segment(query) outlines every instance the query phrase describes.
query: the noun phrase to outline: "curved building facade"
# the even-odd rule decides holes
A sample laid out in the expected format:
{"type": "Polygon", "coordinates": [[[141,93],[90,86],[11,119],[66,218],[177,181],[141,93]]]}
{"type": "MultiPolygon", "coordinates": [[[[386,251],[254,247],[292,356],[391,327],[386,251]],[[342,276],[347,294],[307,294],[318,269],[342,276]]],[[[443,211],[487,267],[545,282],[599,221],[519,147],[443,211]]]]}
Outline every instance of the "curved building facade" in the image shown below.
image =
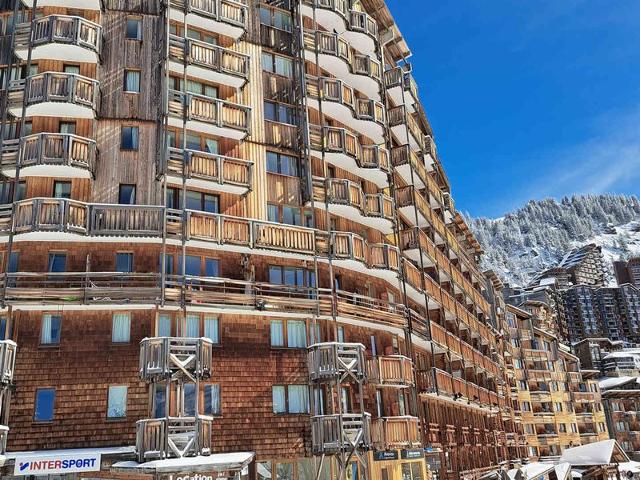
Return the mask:
{"type": "Polygon", "coordinates": [[[99,478],[149,474],[147,462],[201,458],[210,471],[240,471],[255,478],[304,479],[319,478],[425,478],[429,473],[452,479],[527,454],[512,409],[503,358],[502,323],[477,262],[482,251],[455,206],[408,61],[409,51],[384,2],[377,0],[238,1],[234,0],[25,0],[2,2],[2,198],[0,226],[3,267],[2,333],[9,347],[18,344],[10,415],[6,467],[11,475],[16,463],[70,450],[101,453],[99,478]]]}

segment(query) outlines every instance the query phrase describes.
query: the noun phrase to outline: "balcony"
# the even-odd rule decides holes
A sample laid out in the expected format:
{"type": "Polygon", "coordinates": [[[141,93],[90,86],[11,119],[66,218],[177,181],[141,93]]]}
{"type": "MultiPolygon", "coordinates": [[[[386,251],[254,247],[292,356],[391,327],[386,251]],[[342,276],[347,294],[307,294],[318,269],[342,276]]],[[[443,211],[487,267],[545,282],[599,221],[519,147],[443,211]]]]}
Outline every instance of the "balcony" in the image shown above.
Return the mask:
{"type": "Polygon", "coordinates": [[[239,195],[243,195],[251,190],[253,162],[245,160],[199,151],[188,149],[169,148],[167,168],[167,179],[169,183],[181,185],[183,176],[186,180],[186,186],[200,188],[223,193],[229,193],[239,195]]]}
{"type": "Polygon", "coordinates": [[[431,177],[424,161],[424,156],[415,152],[409,145],[403,145],[392,149],[391,154],[391,161],[395,170],[402,178],[406,184],[415,186],[419,189],[426,188],[431,177]]]}
{"type": "Polygon", "coordinates": [[[377,23],[366,13],[349,9],[349,2],[346,0],[303,0],[302,5],[302,14],[308,17],[313,18],[327,31],[340,31],[347,42],[357,50],[364,53],[375,53],[378,31],[377,23]],[[316,9],[314,13],[314,5],[316,9]]]}
{"type": "Polygon", "coordinates": [[[406,105],[401,105],[388,110],[389,127],[400,144],[409,144],[411,148],[417,152],[424,152],[426,148],[426,144],[425,135],[422,131],[417,121],[408,111],[406,105]]]}
{"type": "Polygon", "coordinates": [[[311,417],[312,445],[313,454],[325,454],[332,455],[344,452],[349,452],[356,449],[367,449],[371,448],[371,416],[367,413],[362,414],[346,414],[324,415],[311,417]]]}
{"type": "MultiPolygon", "coordinates": [[[[48,7],[62,7],[78,9],[93,10],[101,10],[101,0],[37,0],[37,8],[48,7]]],[[[35,0],[22,0],[22,3],[29,8],[33,8],[35,0]]]]}
{"type": "Polygon", "coordinates": [[[182,122],[186,122],[186,128],[198,132],[238,140],[244,139],[249,134],[251,108],[216,98],[201,95],[169,90],[169,125],[180,128],[184,127],[182,122]]]}
{"type": "Polygon", "coordinates": [[[31,31],[31,23],[23,23],[16,26],[15,51],[16,56],[22,60],[27,61],[30,43],[32,47],[31,60],[50,60],[71,61],[87,63],[98,63],[101,44],[101,25],[77,16],[55,15],[49,15],[35,20],[33,27],[33,35],[31,31]]]}
{"type": "Polygon", "coordinates": [[[412,226],[422,228],[431,226],[436,215],[432,210],[428,202],[420,192],[412,186],[398,188],[396,191],[396,201],[398,210],[412,226]]]}
{"type": "Polygon", "coordinates": [[[75,74],[52,72],[39,73],[20,80],[12,80],[9,85],[8,102],[8,112],[15,117],[21,116],[23,101],[26,105],[26,116],[46,116],[59,117],[94,118],[98,107],[99,95],[99,82],[90,78],[75,74]],[[24,100],[25,91],[29,92],[24,100]]]}
{"type": "Polygon", "coordinates": [[[358,132],[378,144],[385,144],[385,121],[383,104],[374,100],[357,97],[355,90],[350,86],[341,80],[325,77],[307,77],[307,90],[309,98],[309,105],[316,109],[320,108],[318,100],[322,97],[322,107],[323,113],[358,132]]]}
{"type": "Polygon", "coordinates": [[[375,145],[361,145],[358,136],[343,128],[333,127],[321,127],[311,124],[311,149],[317,155],[324,155],[327,162],[337,167],[355,174],[361,178],[373,182],[380,188],[388,188],[389,158],[388,152],[385,148],[375,145]]]}
{"type": "MultiPolygon", "coordinates": [[[[327,179],[326,194],[330,212],[337,215],[378,230],[385,234],[390,234],[393,229],[393,206],[392,199],[383,194],[364,194],[359,184],[349,180],[339,179],[327,179]]],[[[314,187],[314,200],[324,202],[325,190],[317,184],[314,187]]]]}
{"type": "Polygon", "coordinates": [[[434,243],[423,230],[418,227],[415,227],[410,229],[402,230],[400,234],[401,249],[406,256],[418,264],[427,267],[433,267],[436,265],[437,253],[437,248],[434,243]]]}
{"type": "Polygon", "coordinates": [[[139,463],[162,459],[190,457],[202,455],[210,455],[212,451],[211,435],[213,418],[205,416],[195,417],[175,417],[140,420],[136,422],[136,451],[139,463]]]}
{"type": "Polygon", "coordinates": [[[304,31],[305,55],[306,61],[316,64],[316,47],[318,66],[329,73],[334,77],[343,80],[370,99],[380,102],[381,98],[380,92],[381,70],[380,64],[375,57],[355,52],[349,43],[340,34],[318,31],[304,31]]]}
{"type": "Polygon", "coordinates": [[[226,36],[231,38],[237,40],[245,33],[248,19],[248,8],[245,1],[227,0],[170,0],[170,19],[182,23],[186,21],[188,25],[226,36]]]}
{"type": "Polygon", "coordinates": [[[308,367],[310,380],[313,382],[332,382],[336,381],[340,383],[352,381],[360,381],[366,378],[364,354],[365,347],[361,344],[353,343],[343,343],[332,342],[314,344],[308,348],[308,367]]]}
{"type": "Polygon", "coordinates": [[[385,417],[376,419],[372,421],[371,430],[373,444],[376,449],[382,450],[412,448],[421,446],[421,442],[419,430],[419,418],[410,416],[400,416],[396,417],[385,417]]]}
{"type": "Polygon", "coordinates": [[[17,346],[16,343],[10,340],[0,341],[0,385],[8,385],[13,383],[13,377],[15,369],[15,362],[17,350],[17,346]]]}
{"type": "Polygon", "coordinates": [[[140,344],[140,379],[147,381],[157,381],[170,378],[178,372],[188,373],[191,378],[205,379],[210,378],[212,373],[212,351],[213,345],[211,340],[207,338],[160,337],[143,338],[140,344]]]}
{"type": "Polygon", "coordinates": [[[71,134],[47,133],[40,133],[26,136],[18,140],[4,140],[1,167],[3,175],[14,177],[16,173],[16,169],[20,167],[20,175],[25,176],[81,178],[93,178],[95,172],[97,157],[96,141],[90,139],[71,134]]]}
{"type": "Polygon", "coordinates": [[[389,70],[385,71],[384,76],[385,85],[388,95],[393,101],[396,106],[404,105],[410,115],[419,112],[419,105],[420,101],[419,97],[417,84],[409,71],[405,71],[402,67],[396,67],[389,70]]]}
{"type": "Polygon", "coordinates": [[[367,361],[369,382],[376,385],[384,387],[411,387],[415,384],[413,374],[413,363],[411,359],[401,355],[391,355],[387,356],[379,356],[367,361]]]}
{"type": "Polygon", "coordinates": [[[212,44],[191,39],[171,35],[170,40],[169,54],[170,58],[169,67],[171,71],[180,75],[184,73],[185,61],[186,63],[186,72],[188,76],[195,77],[235,88],[240,88],[248,81],[250,56],[212,44]]]}
{"type": "Polygon", "coordinates": [[[4,456],[6,452],[7,443],[8,441],[9,427],[4,425],[0,425],[0,461],[4,461],[3,455],[4,456]]]}

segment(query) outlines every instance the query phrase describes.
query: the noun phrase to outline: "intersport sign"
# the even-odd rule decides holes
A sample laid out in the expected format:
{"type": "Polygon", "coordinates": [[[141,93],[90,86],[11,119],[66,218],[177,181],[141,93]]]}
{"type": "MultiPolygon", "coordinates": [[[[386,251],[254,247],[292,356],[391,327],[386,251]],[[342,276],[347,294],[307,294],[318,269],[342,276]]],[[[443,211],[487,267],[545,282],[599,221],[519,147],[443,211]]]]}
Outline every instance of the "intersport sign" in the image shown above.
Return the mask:
{"type": "Polygon", "coordinates": [[[84,472],[99,471],[101,463],[101,454],[66,454],[42,456],[21,456],[15,459],[14,476],[41,475],[58,474],[84,472]]]}

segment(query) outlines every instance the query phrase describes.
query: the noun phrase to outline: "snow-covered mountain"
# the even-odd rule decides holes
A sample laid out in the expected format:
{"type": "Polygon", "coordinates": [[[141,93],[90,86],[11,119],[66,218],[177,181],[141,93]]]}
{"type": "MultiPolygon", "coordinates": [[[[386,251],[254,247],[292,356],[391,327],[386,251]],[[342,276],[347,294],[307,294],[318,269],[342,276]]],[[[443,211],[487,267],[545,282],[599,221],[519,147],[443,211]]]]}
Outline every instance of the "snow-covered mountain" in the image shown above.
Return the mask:
{"type": "Polygon", "coordinates": [[[506,281],[514,285],[526,285],[534,273],[557,264],[570,249],[589,243],[595,243],[602,246],[606,261],[610,267],[614,260],[640,255],[640,202],[636,196],[611,195],[583,195],[564,198],[560,201],[549,199],[528,202],[525,206],[498,219],[479,218],[475,219],[468,218],[471,227],[485,251],[483,258],[483,268],[492,269],[506,281]]]}

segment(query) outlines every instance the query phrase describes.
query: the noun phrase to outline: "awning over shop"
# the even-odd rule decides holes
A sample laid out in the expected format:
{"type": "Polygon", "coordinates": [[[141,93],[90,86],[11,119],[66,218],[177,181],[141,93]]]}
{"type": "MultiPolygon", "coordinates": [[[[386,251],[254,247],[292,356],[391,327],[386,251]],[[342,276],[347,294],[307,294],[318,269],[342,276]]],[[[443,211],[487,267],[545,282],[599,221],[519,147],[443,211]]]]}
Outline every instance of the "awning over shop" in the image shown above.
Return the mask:
{"type": "Polygon", "coordinates": [[[115,472],[134,474],[186,473],[239,471],[250,464],[253,460],[255,456],[255,452],[233,452],[229,453],[214,454],[207,456],[188,457],[157,460],[141,463],[133,461],[128,461],[118,462],[112,465],[111,470],[115,472]]]}

